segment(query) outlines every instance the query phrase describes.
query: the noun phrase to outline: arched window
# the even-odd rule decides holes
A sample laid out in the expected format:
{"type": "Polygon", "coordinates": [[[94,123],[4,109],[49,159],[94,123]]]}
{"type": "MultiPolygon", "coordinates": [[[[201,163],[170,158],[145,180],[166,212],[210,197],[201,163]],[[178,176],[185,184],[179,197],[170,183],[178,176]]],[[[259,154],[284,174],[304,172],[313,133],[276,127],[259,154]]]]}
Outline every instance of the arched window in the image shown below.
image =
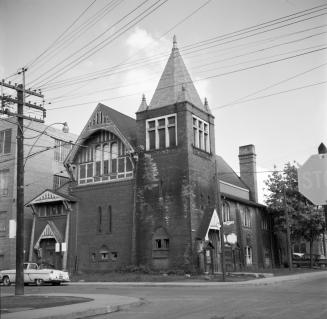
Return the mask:
{"type": "Polygon", "coordinates": [[[222,207],[223,222],[226,222],[231,220],[230,213],[230,207],[228,203],[224,201],[222,207]]]}
{"type": "Polygon", "coordinates": [[[249,208],[246,207],[243,212],[243,226],[246,227],[251,227],[251,213],[249,209],[249,208]]]}
{"type": "Polygon", "coordinates": [[[77,156],[77,163],[79,164],[78,171],[78,180],[79,184],[93,183],[133,177],[133,163],[131,160],[130,156],[126,151],[126,147],[122,141],[117,138],[112,132],[102,131],[88,140],[87,147],[82,147],[77,156]]]}

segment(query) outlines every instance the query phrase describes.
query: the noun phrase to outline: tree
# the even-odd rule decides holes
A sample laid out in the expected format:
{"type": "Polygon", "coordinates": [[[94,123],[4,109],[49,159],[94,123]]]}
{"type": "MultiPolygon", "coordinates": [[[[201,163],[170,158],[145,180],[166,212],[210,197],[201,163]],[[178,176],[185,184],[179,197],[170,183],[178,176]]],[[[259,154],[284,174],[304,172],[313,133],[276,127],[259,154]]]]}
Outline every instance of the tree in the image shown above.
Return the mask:
{"type": "Polygon", "coordinates": [[[310,243],[310,264],[312,268],[312,252],[313,242],[318,239],[320,235],[324,232],[325,221],[322,212],[298,191],[298,185],[297,168],[295,164],[287,163],[282,172],[274,171],[265,182],[269,193],[266,197],[266,203],[268,207],[268,211],[273,214],[274,220],[275,232],[286,232],[285,205],[289,215],[289,221],[291,232],[291,240],[294,244],[294,240],[303,239],[310,243]],[[286,203],[284,203],[284,188],[285,190],[285,195],[286,203]]]}

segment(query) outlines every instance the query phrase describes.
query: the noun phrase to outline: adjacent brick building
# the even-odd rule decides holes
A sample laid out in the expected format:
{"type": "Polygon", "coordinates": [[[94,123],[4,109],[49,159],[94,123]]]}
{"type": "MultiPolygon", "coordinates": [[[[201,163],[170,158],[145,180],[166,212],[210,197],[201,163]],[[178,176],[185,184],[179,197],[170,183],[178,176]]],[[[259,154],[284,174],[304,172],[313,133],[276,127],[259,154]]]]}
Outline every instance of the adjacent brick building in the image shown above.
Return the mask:
{"type": "Polygon", "coordinates": [[[272,234],[269,220],[264,206],[257,203],[257,189],[255,171],[255,150],[253,144],[240,147],[240,178],[222,158],[216,155],[214,118],[206,100],[202,102],[195,88],[174,40],[172,51],[152,99],[148,105],[144,96],[136,114],[136,120],[101,104],[97,106],[65,162],[72,181],[68,190],[64,187],[55,191],[47,190],[28,204],[36,211],[34,232],[31,242],[34,251],[33,260],[60,264],[71,271],[107,271],[130,265],[143,265],[159,269],[175,269],[213,271],[220,271],[220,222],[217,213],[217,195],[220,188],[226,242],[226,262],[229,270],[271,266],[273,253],[272,234]],[[48,252],[52,246],[52,255],[48,252]],[[62,212],[59,218],[58,209],[62,212]]]}
{"type": "MultiPolygon", "coordinates": [[[[25,120],[24,123],[24,134],[25,138],[24,143],[25,171],[25,202],[27,202],[40,193],[45,188],[58,188],[68,180],[68,175],[63,165],[63,161],[67,155],[72,145],[64,141],[74,141],[76,136],[42,124],[25,120]]],[[[0,269],[15,268],[16,248],[16,151],[17,122],[15,118],[0,118],[0,269]]],[[[32,229],[33,212],[27,206],[24,211],[25,221],[24,235],[25,239],[24,251],[26,260],[30,252],[29,246],[32,229]]]]}

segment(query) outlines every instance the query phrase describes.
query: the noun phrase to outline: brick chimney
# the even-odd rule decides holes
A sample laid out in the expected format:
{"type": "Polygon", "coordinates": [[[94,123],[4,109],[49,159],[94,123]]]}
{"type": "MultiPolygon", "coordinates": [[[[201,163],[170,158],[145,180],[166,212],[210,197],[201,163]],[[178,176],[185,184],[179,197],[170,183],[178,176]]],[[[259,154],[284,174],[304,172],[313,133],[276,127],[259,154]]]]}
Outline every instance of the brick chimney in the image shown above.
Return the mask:
{"type": "Polygon", "coordinates": [[[240,146],[239,149],[239,158],[240,172],[240,176],[244,183],[249,187],[250,191],[250,200],[258,202],[257,185],[256,162],[255,146],[251,144],[250,145],[240,146]]]}

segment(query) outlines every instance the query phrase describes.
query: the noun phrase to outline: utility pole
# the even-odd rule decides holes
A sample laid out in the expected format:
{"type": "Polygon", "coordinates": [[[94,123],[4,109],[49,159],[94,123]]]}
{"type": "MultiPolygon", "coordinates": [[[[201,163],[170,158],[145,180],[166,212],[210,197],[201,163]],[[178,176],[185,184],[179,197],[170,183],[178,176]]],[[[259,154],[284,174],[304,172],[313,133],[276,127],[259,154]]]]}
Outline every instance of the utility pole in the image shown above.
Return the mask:
{"type": "Polygon", "coordinates": [[[224,228],[222,214],[221,196],[220,189],[220,185],[217,172],[217,160],[215,160],[215,174],[216,194],[216,207],[218,211],[218,215],[221,226],[219,232],[220,232],[221,252],[221,261],[222,275],[222,279],[224,282],[226,278],[225,267],[225,252],[224,233],[224,228]]]}
{"type": "Polygon", "coordinates": [[[0,114],[17,117],[17,170],[16,215],[16,272],[15,291],[15,295],[24,295],[24,271],[23,267],[24,259],[24,119],[40,122],[44,123],[44,118],[40,119],[32,118],[28,116],[24,116],[24,107],[27,106],[42,111],[42,117],[45,112],[44,108],[35,104],[25,103],[25,94],[26,92],[31,95],[43,98],[43,95],[35,91],[27,90],[25,88],[25,76],[26,68],[22,68],[19,74],[22,74],[22,84],[18,85],[11,85],[11,83],[6,83],[3,79],[1,85],[8,88],[16,90],[17,94],[17,99],[9,97],[1,96],[2,103],[7,101],[17,104],[17,112],[12,112],[5,107],[5,102],[0,112],[0,114]]]}
{"type": "Polygon", "coordinates": [[[292,269],[292,260],[291,243],[291,239],[290,228],[289,217],[286,200],[286,189],[284,184],[283,191],[283,199],[284,211],[286,223],[286,229],[287,251],[288,257],[289,271],[293,270],[292,269]]]}
{"type": "MultiPolygon", "coordinates": [[[[323,205],[324,212],[325,216],[325,225],[323,235],[323,247],[325,259],[327,256],[326,244],[326,240],[327,222],[327,205],[323,205]]],[[[318,154],[327,154],[327,149],[323,142],[321,143],[318,148],[318,154]]]]}

